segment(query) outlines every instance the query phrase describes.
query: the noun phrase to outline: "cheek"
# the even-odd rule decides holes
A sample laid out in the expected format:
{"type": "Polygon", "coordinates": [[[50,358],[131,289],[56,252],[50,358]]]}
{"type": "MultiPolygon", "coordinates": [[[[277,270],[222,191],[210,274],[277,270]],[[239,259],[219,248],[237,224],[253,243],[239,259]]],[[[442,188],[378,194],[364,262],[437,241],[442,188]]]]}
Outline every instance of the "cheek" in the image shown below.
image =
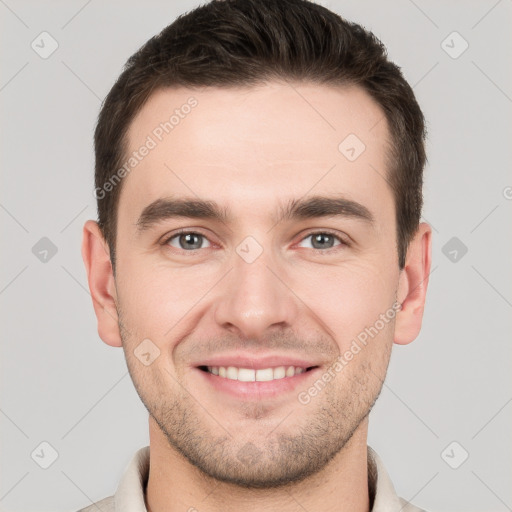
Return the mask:
{"type": "Polygon", "coordinates": [[[197,266],[193,268],[180,267],[170,268],[166,262],[155,263],[151,262],[151,258],[142,255],[131,258],[127,256],[119,267],[119,281],[118,288],[123,314],[128,325],[141,336],[153,339],[158,343],[167,343],[170,337],[176,337],[187,324],[187,319],[194,317],[200,309],[198,302],[215,284],[219,278],[219,269],[208,266],[197,266]]]}
{"type": "Polygon", "coordinates": [[[142,262],[137,263],[136,259],[125,258],[118,266],[118,280],[117,287],[124,320],[131,330],[138,333],[144,337],[157,338],[167,329],[173,320],[172,314],[175,310],[172,306],[171,300],[180,300],[173,282],[160,275],[142,262]]]}
{"type": "Polygon", "coordinates": [[[396,285],[393,272],[384,272],[382,268],[373,264],[354,264],[341,268],[327,267],[302,276],[301,292],[297,295],[307,297],[304,301],[325,324],[331,329],[342,348],[367,327],[373,325],[384,314],[392,308],[395,298],[395,291],[396,285]]]}

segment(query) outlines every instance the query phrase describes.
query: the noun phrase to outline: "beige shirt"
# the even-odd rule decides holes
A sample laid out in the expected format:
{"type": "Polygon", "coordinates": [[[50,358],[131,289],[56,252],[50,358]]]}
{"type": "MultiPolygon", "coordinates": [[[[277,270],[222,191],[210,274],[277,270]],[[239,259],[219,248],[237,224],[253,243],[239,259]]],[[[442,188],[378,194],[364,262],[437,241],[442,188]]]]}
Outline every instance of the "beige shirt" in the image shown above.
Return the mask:
{"type": "MultiPolygon", "coordinates": [[[[137,451],[125,471],[118,486],[115,494],[76,512],[147,512],[145,505],[144,495],[149,473],[149,445],[137,451]]],[[[426,512],[403,499],[397,496],[393,485],[384,467],[382,460],[372,448],[368,445],[368,477],[370,500],[370,512],[426,512]]]]}

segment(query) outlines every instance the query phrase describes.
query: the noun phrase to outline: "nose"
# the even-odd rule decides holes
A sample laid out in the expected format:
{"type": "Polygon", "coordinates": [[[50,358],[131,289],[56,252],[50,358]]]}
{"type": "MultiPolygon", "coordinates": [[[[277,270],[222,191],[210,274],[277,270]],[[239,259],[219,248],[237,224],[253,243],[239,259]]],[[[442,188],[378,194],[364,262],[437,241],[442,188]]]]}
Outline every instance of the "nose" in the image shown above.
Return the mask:
{"type": "Polygon", "coordinates": [[[255,261],[249,263],[235,253],[233,260],[233,268],[222,282],[222,286],[218,289],[217,306],[215,310],[215,321],[220,328],[226,329],[242,338],[260,339],[277,329],[289,329],[295,322],[299,309],[296,297],[288,285],[284,271],[274,264],[264,251],[255,261]]]}

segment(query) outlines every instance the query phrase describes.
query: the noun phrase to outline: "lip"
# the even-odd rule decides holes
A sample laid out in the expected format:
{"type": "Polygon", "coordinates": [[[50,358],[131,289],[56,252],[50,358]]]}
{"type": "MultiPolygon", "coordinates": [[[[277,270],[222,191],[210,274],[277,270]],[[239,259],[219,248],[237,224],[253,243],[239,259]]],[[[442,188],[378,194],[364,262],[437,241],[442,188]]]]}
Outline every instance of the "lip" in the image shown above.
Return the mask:
{"type": "MultiPolygon", "coordinates": [[[[216,391],[226,394],[239,400],[248,401],[258,401],[275,398],[286,395],[294,391],[300,386],[306,388],[306,382],[312,378],[316,378],[316,374],[320,371],[320,366],[299,374],[289,377],[262,382],[256,381],[245,382],[218,376],[196,367],[195,371],[199,374],[199,378],[204,379],[207,385],[212,387],[216,391]]],[[[267,365],[262,368],[267,368],[267,365]]]]}
{"type": "Polygon", "coordinates": [[[236,353],[213,356],[194,364],[196,368],[200,366],[209,366],[224,367],[233,366],[239,368],[260,369],[264,369],[272,367],[284,366],[286,367],[290,366],[303,367],[304,369],[320,365],[321,363],[294,356],[274,354],[260,355],[245,353],[239,351],[236,353]]]}

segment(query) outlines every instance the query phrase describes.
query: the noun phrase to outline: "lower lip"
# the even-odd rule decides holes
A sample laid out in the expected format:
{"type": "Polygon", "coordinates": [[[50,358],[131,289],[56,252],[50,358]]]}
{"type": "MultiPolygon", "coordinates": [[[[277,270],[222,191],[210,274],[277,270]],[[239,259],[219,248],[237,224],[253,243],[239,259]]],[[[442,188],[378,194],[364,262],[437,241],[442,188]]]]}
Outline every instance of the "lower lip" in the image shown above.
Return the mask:
{"type": "Polygon", "coordinates": [[[320,369],[318,367],[311,370],[289,377],[262,382],[256,381],[245,382],[226,378],[196,368],[209,385],[217,390],[228,394],[238,399],[247,400],[259,400],[277,397],[280,395],[294,391],[299,386],[303,386],[308,379],[320,369]]]}

